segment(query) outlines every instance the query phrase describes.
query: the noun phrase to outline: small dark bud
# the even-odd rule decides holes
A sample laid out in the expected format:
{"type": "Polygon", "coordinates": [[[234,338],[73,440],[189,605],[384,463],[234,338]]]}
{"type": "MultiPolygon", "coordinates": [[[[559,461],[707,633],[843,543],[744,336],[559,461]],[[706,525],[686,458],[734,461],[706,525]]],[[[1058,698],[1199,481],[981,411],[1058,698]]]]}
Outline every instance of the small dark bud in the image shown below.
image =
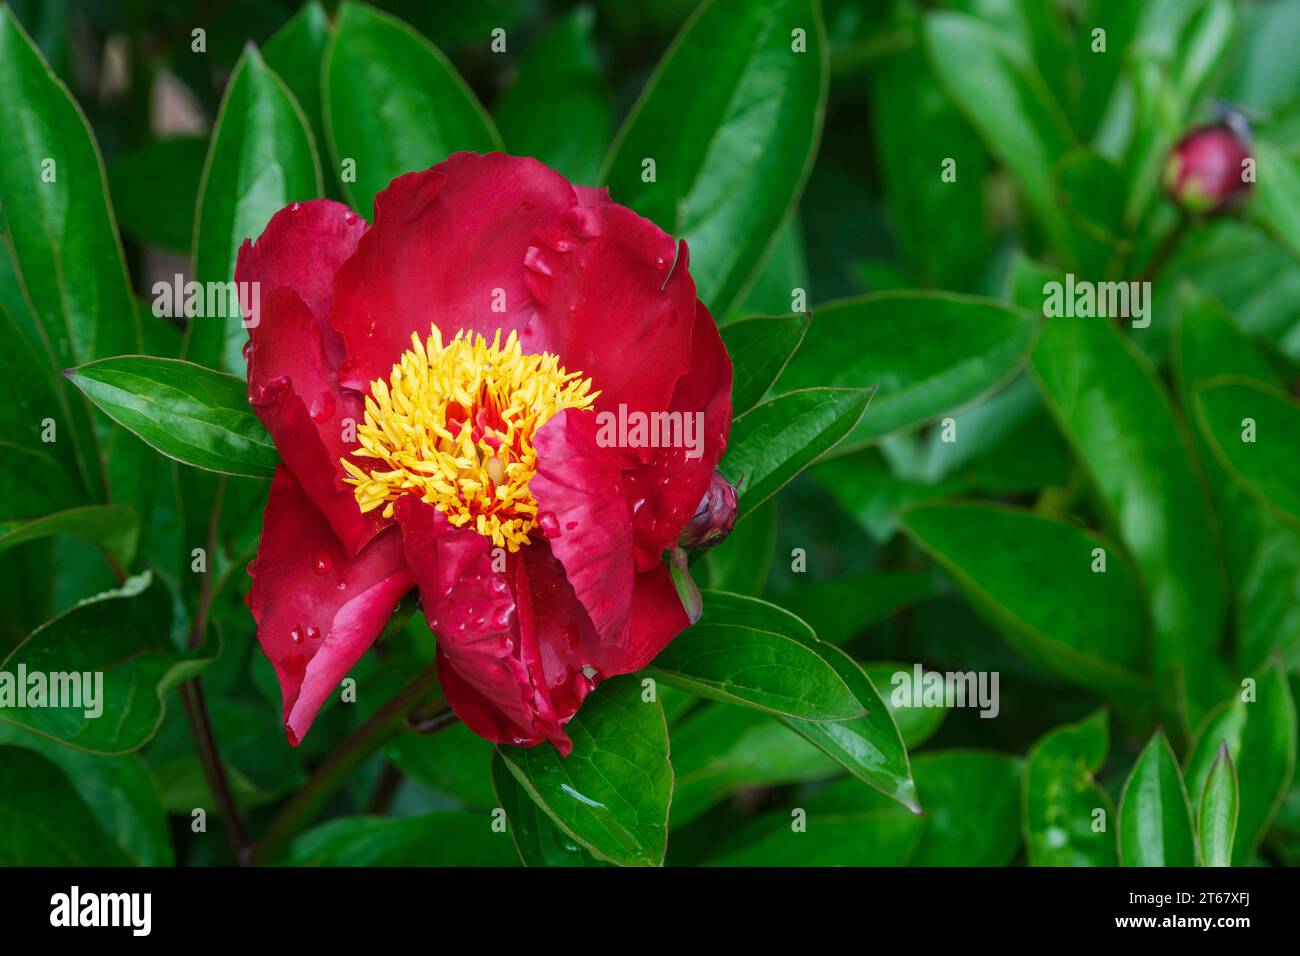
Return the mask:
{"type": "Polygon", "coordinates": [[[1164,185],[1171,199],[1186,211],[1198,215],[1213,215],[1224,211],[1242,199],[1251,187],[1253,176],[1248,175],[1249,141],[1240,125],[1225,122],[1217,125],[1203,126],[1189,132],[1170,152],[1164,172],[1164,185]]]}
{"type": "Polygon", "coordinates": [[[699,550],[713,547],[722,542],[730,533],[735,523],[737,510],[737,490],[720,472],[715,470],[711,483],[695,512],[682,531],[679,542],[682,547],[699,550]]]}

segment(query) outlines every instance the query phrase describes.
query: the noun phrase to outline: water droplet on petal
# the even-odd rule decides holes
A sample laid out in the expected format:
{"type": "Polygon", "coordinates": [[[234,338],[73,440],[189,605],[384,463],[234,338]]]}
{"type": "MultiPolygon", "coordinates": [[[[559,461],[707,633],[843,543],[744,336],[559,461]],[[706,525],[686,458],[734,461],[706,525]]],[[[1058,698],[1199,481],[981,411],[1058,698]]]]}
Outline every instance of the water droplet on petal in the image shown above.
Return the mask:
{"type": "Polygon", "coordinates": [[[300,215],[303,209],[303,203],[296,201],[290,205],[289,210],[292,215],[300,215]]]}
{"type": "Polygon", "coordinates": [[[351,225],[357,221],[358,217],[356,213],[348,209],[344,216],[344,220],[346,224],[351,225]]]}
{"type": "Polygon", "coordinates": [[[320,423],[328,420],[334,413],[336,405],[334,395],[330,392],[321,392],[313,401],[309,413],[313,422],[320,423]]]}
{"type": "Polygon", "coordinates": [[[312,568],[315,574],[319,575],[323,575],[331,571],[333,566],[333,560],[328,551],[322,548],[317,548],[312,553],[312,568]]]}
{"type": "Polygon", "coordinates": [[[290,636],[291,640],[294,644],[298,644],[302,643],[304,635],[300,625],[296,625],[291,629],[290,636]]]}
{"type": "Polygon", "coordinates": [[[559,530],[558,522],[556,517],[553,513],[545,512],[538,516],[538,525],[545,536],[549,538],[554,537],[558,534],[559,530]]]}
{"type": "Polygon", "coordinates": [[[306,637],[310,640],[315,640],[320,638],[321,634],[319,629],[314,626],[308,626],[306,629],[306,637]]]}

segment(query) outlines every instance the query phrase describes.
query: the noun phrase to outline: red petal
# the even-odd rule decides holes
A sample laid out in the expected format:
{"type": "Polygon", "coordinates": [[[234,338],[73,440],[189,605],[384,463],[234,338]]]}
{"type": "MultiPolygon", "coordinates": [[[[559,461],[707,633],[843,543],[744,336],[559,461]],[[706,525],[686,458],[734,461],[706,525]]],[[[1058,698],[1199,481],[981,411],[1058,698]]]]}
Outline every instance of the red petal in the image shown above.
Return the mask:
{"type": "Polygon", "coordinates": [[[340,460],[355,447],[355,424],[363,419],[363,400],[357,392],[340,387],[333,367],[329,363],[312,313],[293,290],[281,287],[262,300],[262,319],[254,335],[249,360],[249,392],[252,405],[274,439],[280,456],[351,554],[357,554],[385,525],[378,510],[362,515],[350,486],[344,484],[340,460]]]}
{"type": "Polygon", "coordinates": [[[259,643],[274,667],[282,689],[286,735],[295,746],[306,733],[324,701],[379,635],[400,599],[415,583],[404,561],[401,538],[395,529],[382,534],[357,555],[350,558],[328,524],[287,468],[280,466],[272,483],[257,557],[250,569],[254,581],[246,601],[257,623],[259,643]]]}
{"type": "Polygon", "coordinates": [[[703,451],[699,458],[690,458],[691,448],[652,449],[638,456],[628,455],[633,462],[624,472],[625,495],[633,504],[637,568],[643,571],[660,564],[663,551],[675,544],[685,523],[690,519],[708,487],[715,468],[725,450],[731,422],[732,365],[711,315],[699,302],[692,335],[691,368],[678,382],[667,408],[685,415],[703,414],[703,451]]]}
{"type": "Polygon", "coordinates": [[[613,644],[622,638],[631,601],[634,572],[631,512],[623,493],[618,451],[599,447],[595,414],[568,408],[549,420],[538,432],[533,441],[538,453],[537,471],[528,484],[538,504],[540,524],[571,585],[604,642],[613,644]]]}
{"type": "Polygon", "coordinates": [[[690,367],[689,336],[695,316],[695,287],[688,270],[688,251],[652,223],[624,207],[601,199],[597,190],[582,190],[583,205],[573,209],[528,252],[528,283],[541,314],[540,335],[568,370],[590,376],[601,393],[595,407],[616,412],[622,403],[630,410],[660,410],[667,406],[675,382],[690,367]]]}
{"type": "MultiPolygon", "coordinates": [[[[238,253],[235,277],[238,282],[258,282],[262,304],[278,288],[287,287],[295,291],[315,317],[332,367],[336,369],[342,360],[342,340],[328,323],[333,297],[335,277],[341,266],[353,253],[359,240],[368,228],[367,223],[344,205],[335,201],[322,199],[293,204],[275,214],[256,243],[245,240],[238,253]]],[[[250,329],[250,337],[257,339],[261,322],[250,329]]]]}
{"type": "Polygon", "coordinates": [[[453,527],[441,511],[411,495],[399,499],[396,510],[408,561],[420,587],[424,612],[438,639],[439,673],[451,709],[476,733],[494,742],[531,745],[550,738],[565,753],[572,747],[556,718],[542,675],[542,665],[532,631],[520,631],[520,614],[512,588],[520,560],[501,549],[495,562],[491,540],[470,529],[453,527]]]}
{"type": "Polygon", "coordinates": [[[545,347],[535,334],[535,306],[525,282],[525,260],[534,236],[577,202],[572,189],[564,179],[535,160],[496,154],[457,153],[432,169],[399,177],[375,198],[375,223],[339,274],[332,322],[345,339],[348,356],[341,375],[344,384],[364,391],[375,378],[387,379],[398,356],[409,347],[412,331],[426,337],[435,322],[447,339],[462,329],[483,332],[489,340],[496,329],[520,331],[526,351],[540,351],[545,347]]]}

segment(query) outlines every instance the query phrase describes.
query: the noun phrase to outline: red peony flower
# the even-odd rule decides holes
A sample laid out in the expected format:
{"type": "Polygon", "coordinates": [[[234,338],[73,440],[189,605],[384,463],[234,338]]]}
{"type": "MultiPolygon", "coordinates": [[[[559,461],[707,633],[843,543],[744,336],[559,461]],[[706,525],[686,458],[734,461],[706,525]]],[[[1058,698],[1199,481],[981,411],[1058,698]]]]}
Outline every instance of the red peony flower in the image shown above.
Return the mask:
{"type": "Polygon", "coordinates": [[[439,677],[451,708],[473,731],[492,741],[531,746],[548,739],[564,754],[572,748],[563,726],[601,680],[647,665],[689,623],[663,560],[708,490],[730,428],[732,368],[712,317],[696,296],[685,247],[599,190],[578,187],[530,158],[461,153],[428,170],[401,176],[376,198],[373,227],[332,200],[298,203],[275,214],[260,239],[239,249],[236,280],[260,283],[261,305],[247,347],[249,398],[283,458],[271,488],[248,603],[282,688],[286,734],[294,745],[305,735],[323,702],[377,637],[403,594],[416,587],[437,642],[439,677]],[[702,424],[698,442],[656,440],[690,434],[692,422],[702,424]]]}

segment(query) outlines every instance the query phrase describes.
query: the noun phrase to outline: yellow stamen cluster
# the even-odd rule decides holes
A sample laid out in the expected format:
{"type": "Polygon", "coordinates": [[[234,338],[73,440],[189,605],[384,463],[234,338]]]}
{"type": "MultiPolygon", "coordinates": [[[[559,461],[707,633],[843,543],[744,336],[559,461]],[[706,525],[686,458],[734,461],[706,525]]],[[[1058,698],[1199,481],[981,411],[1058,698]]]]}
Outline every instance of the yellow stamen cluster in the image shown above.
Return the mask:
{"type": "Polygon", "coordinates": [[[375,380],[365,401],[364,422],[357,427],[358,446],[352,457],[376,462],[365,468],[345,458],[342,463],[363,514],[382,506],[384,517],[392,517],[396,499],[411,493],[438,507],[456,527],[469,526],[513,552],[525,544],[537,522],[538,506],[528,487],[538,461],[532,438],[545,422],[565,408],[589,408],[599,393],[590,393],[591,381],[561,367],[556,354],[524,354],[513,330],[502,345],[500,329],[490,344],[481,334],[460,332],[445,345],[436,325],[425,342],[413,333],[411,346],[394,366],[389,381],[375,380]]]}

